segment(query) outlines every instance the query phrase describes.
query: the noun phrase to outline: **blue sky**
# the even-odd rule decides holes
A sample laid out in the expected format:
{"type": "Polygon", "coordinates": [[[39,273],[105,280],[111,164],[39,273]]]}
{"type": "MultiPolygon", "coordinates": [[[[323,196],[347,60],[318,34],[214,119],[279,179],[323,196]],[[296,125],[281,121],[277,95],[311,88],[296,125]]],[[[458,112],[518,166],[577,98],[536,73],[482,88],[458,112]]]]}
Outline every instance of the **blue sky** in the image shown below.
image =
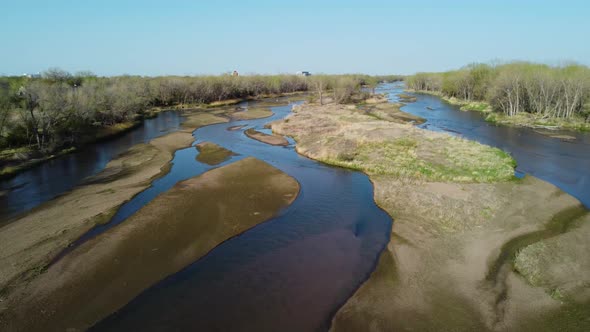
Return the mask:
{"type": "Polygon", "coordinates": [[[140,75],[189,74],[216,74],[236,69],[242,73],[287,73],[302,70],[329,73],[407,74],[419,71],[440,71],[459,67],[472,62],[487,62],[493,60],[526,60],[556,64],[568,60],[590,65],[590,1],[373,1],[321,0],[273,1],[128,1],[0,0],[0,74],[17,74],[39,72],[51,67],[59,67],[70,71],[89,70],[101,75],[136,74],[140,75]]]}

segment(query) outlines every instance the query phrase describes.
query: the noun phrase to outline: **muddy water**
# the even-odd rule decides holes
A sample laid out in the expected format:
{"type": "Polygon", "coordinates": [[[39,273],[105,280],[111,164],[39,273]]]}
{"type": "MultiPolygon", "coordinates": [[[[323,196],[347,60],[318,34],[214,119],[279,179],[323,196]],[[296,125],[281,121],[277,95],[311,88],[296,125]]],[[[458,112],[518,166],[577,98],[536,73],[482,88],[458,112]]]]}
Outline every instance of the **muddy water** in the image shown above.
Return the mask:
{"type": "MultiPolygon", "coordinates": [[[[590,134],[584,133],[557,131],[553,134],[566,134],[577,139],[565,141],[542,134],[538,130],[489,124],[480,113],[460,111],[458,107],[450,104],[435,96],[423,94],[413,94],[419,99],[415,102],[406,104],[401,110],[428,119],[420,127],[437,131],[444,131],[499,148],[511,153],[518,163],[517,171],[535,176],[551,183],[580,200],[586,207],[590,207],[590,134]]],[[[397,95],[403,91],[404,86],[399,84],[383,84],[377,89],[379,93],[388,92],[390,100],[397,101],[397,95]]]]}
{"type": "Polygon", "coordinates": [[[38,166],[23,172],[12,178],[0,182],[0,199],[0,227],[11,219],[71,189],[82,182],[87,177],[95,174],[102,170],[109,161],[132,146],[140,143],[144,143],[152,139],[176,130],[181,126],[182,118],[179,112],[162,112],[152,119],[147,119],[138,127],[114,139],[86,146],[78,152],[66,155],[44,163],[38,166]]]}
{"type": "MultiPolygon", "coordinates": [[[[147,290],[122,309],[96,325],[93,329],[99,331],[125,330],[276,331],[304,331],[327,330],[333,315],[369,275],[374,268],[378,255],[389,240],[391,221],[388,215],[374,204],[372,186],[367,176],[361,173],[326,166],[298,155],[291,139],[289,147],[273,146],[248,138],[243,132],[251,127],[264,132],[263,126],[270,121],[282,118],[290,112],[291,106],[273,107],[274,116],[265,119],[237,121],[203,127],[194,132],[196,142],[212,142],[237,154],[219,166],[250,156],[256,157],[280,169],[296,179],[301,185],[300,195],[292,205],[275,218],[223,243],[206,256],[147,290]],[[240,125],[246,125],[238,130],[227,130],[240,125]]],[[[197,162],[198,149],[193,147],[177,151],[169,174],[155,181],[152,186],[121,208],[107,227],[120,223],[160,193],[169,189],[177,182],[209,170],[212,166],[197,162]]],[[[88,238],[101,232],[105,229],[97,228],[84,238],[88,238]]]]}

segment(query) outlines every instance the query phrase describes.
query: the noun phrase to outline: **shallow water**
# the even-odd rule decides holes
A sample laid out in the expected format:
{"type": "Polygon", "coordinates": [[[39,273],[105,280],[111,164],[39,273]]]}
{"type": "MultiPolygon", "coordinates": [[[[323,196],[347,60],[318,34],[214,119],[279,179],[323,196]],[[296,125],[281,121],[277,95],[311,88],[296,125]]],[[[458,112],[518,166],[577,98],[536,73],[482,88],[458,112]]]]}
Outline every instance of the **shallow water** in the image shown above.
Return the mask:
{"type": "MultiPolygon", "coordinates": [[[[273,107],[275,115],[264,119],[229,122],[200,128],[194,134],[197,142],[210,141],[238,154],[219,166],[250,156],[254,156],[280,169],[296,179],[302,187],[297,200],[275,218],[223,243],[203,258],[146,291],[121,310],[95,326],[94,330],[175,330],[288,331],[327,330],[332,316],[370,274],[376,263],[379,254],[389,240],[391,218],[373,202],[373,188],[367,176],[361,173],[327,166],[298,155],[291,139],[288,147],[271,146],[244,136],[244,130],[251,128],[263,131],[263,125],[273,120],[282,118],[290,112],[291,106],[273,107]],[[228,131],[229,126],[248,125],[236,131],[228,131]]],[[[160,193],[166,191],[179,181],[189,178],[212,168],[195,160],[198,150],[194,147],[176,151],[170,173],[154,182],[152,186],[121,207],[110,224],[95,229],[81,240],[85,240],[124,220],[160,193]]]]}
{"type": "MultiPolygon", "coordinates": [[[[401,110],[427,119],[420,127],[436,131],[443,131],[502,149],[510,153],[518,163],[517,172],[532,175],[551,183],[580,200],[586,207],[590,207],[590,134],[584,133],[559,131],[555,133],[564,133],[577,138],[572,141],[566,141],[540,134],[533,129],[496,125],[486,122],[481,113],[460,111],[458,107],[450,104],[435,96],[424,94],[413,94],[419,99],[415,102],[406,104],[401,110]]],[[[403,92],[404,86],[399,84],[382,84],[377,88],[377,93],[389,93],[390,101],[398,101],[397,94],[403,92]]]]}
{"type": "Polygon", "coordinates": [[[108,162],[134,145],[147,142],[154,138],[167,134],[180,128],[182,118],[179,112],[170,111],[160,113],[155,118],[147,119],[138,127],[113,139],[86,146],[79,151],[48,161],[21,173],[12,178],[0,182],[0,192],[6,191],[5,195],[0,195],[0,226],[17,216],[72,189],[86,178],[103,170],[108,162]]]}

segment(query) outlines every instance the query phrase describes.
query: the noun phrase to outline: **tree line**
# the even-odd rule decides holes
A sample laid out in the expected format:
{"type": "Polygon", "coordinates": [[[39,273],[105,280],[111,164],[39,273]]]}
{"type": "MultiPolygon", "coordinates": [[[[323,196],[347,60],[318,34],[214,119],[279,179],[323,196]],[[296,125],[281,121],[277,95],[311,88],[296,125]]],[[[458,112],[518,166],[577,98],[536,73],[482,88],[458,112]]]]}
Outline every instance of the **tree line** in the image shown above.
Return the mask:
{"type": "Polygon", "coordinates": [[[175,76],[153,77],[130,76],[98,77],[90,72],[82,72],[74,74],[58,69],[52,69],[45,72],[39,78],[19,77],[0,77],[0,149],[28,146],[44,153],[48,153],[67,146],[77,145],[81,136],[96,131],[96,129],[136,120],[144,116],[149,109],[156,107],[164,108],[182,104],[204,104],[219,101],[312,90],[321,93],[331,91],[335,100],[342,102],[347,100],[361,86],[374,83],[375,79],[365,75],[321,75],[306,77],[291,75],[281,75],[265,76],[260,75],[242,76],[221,75],[217,76],[175,76]]]}
{"type": "Polygon", "coordinates": [[[461,69],[442,73],[418,73],[406,78],[407,87],[413,90],[439,93],[447,97],[453,97],[467,101],[484,101],[489,103],[494,111],[501,112],[509,116],[513,116],[523,112],[531,114],[539,118],[578,118],[590,123],[590,69],[584,65],[571,64],[563,66],[553,66],[524,62],[514,62],[499,65],[477,64],[469,65],[461,69]]]}

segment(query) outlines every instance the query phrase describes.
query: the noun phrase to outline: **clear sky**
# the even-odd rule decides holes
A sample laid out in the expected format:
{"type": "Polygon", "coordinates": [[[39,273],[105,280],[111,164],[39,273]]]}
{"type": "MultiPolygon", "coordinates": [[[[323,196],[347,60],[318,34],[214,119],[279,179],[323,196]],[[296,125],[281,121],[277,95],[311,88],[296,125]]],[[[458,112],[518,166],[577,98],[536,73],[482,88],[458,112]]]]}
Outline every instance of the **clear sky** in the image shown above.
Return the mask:
{"type": "Polygon", "coordinates": [[[527,60],[557,64],[568,60],[590,65],[590,1],[503,1],[410,1],[349,1],[345,0],[247,1],[210,0],[206,1],[44,0],[0,0],[0,74],[34,73],[55,66],[70,71],[89,70],[101,75],[136,74],[140,75],[189,74],[216,74],[236,69],[242,73],[287,73],[302,70],[329,73],[407,74],[419,71],[439,71],[456,68],[472,62],[487,62],[493,60],[527,60]]]}

